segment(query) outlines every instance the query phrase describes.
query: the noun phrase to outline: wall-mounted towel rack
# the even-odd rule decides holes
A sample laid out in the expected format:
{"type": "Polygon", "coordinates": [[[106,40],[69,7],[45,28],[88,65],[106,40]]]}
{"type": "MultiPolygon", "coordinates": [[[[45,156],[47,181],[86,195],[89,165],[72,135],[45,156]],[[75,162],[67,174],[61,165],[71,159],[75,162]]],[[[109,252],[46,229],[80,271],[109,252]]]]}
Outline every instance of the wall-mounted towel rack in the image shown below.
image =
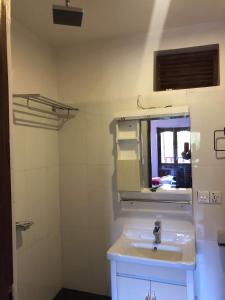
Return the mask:
{"type": "Polygon", "coordinates": [[[217,143],[218,139],[225,139],[225,128],[222,130],[214,130],[214,151],[219,152],[224,152],[225,150],[225,148],[221,149],[217,147],[217,143]],[[219,136],[221,137],[217,136],[217,133],[223,133],[223,137],[219,136]]]}
{"type": "Polygon", "coordinates": [[[12,102],[14,107],[13,112],[13,120],[15,125],[25,126],[39,128],[51,130],[57,130],[61,129],[65,122],[74,117],[76,113],[79,109],[69,105],[64,104],[60,102],[46,97],[39,94],[14,94],[13,97],[16,100],[12,102]]]}

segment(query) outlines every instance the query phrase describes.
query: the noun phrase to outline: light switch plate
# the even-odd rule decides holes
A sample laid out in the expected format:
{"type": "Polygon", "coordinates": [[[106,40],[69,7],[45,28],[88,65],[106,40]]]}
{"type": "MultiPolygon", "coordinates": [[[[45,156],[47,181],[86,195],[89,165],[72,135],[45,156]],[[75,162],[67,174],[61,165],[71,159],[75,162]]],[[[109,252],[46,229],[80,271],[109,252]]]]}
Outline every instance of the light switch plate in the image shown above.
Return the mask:
{"type": "Polygon", "coordinates": [[[210,200],[209,191],[198,191],[198,203],[207,204],[211,203],[210,202],[210,200]]]}
{"type": "Polygon", "coordinates": [[[210,203],[213,204],[221,204],[222,200],[222,195],[221,191],[210,191],[210,203]]]}

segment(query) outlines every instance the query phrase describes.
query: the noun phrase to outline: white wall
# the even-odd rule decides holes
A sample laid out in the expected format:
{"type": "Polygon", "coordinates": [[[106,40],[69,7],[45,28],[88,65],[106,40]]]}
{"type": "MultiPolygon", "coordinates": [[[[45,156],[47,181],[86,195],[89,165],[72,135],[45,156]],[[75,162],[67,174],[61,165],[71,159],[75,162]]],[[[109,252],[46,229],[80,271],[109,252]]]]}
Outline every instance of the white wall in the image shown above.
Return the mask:
{"type": "MultiPolygon", "coordinates": [[[[136,109],[136,96],[141,93],[145,98],[144,105],[179,105],[186,104],[190,106],[191,114],[191,125],[196,145],[193,154],[193,181],[194,211],[197,233],[198,248],[196,282],[197,291],[200,300],[209,300],[213,298],[219,300],[225,299],[225,292],[224,288],[225,276],[224,262],[225,258],[224,250],[218,248],[216,241],[216,229],[225,229],[225,197],[221,206],[206,206],[197,204],[196,195],[197,190],[221,190],[225,196],[224,178],[225,174],[225,160],[217,160],[213,148],[213,129],[223,129],[224,123],[225,107],[224,103],[225,91],[224,70],[223,66],[225,58],[225,31],[216,26],[204,26],[167,32],[160,42],[160,49],[178,48],[215,43],[220,43],[221,86],[208,88],[163,92],[153,92],[153,50],[158,50],[158,41],[149,39],[145,36],[139,36],[76,46],[72,48],[58,50],[58,74],[59,96],[69,103],[73,103],[79,106],[80,111],[75,119],[67,123],[60,133],[61,192],[63,251],[64,287],[89,291],[104,294],[108,292],[109,283],[106,256],[107,249],[121,232],[124,226],[140,226],[151,227],[156,215],[147,211],[143,213],[136,211],[130,212],[121,210],[115,198],[115,187],[113,136],[111,120],[114,113],[123,110],[136,109]]],[[[178,217],[163,216],[163,228],[184,229],[192,228],[191,221],[178,217]]]]}
{"type": "MultiPolygon", "coordinates": [[[[61,251],[60,213],[59,192],[59,166],[58,143],[58,133],[51,131],[26,127],[12,125],[12,177],[13,201],[15,201],[15,221],[31,220],[35,222],[31,230],[21,233],[17,232],[17,253],[16,253],[18,288],[18,295],[20,300],[48,300],[53,298],[62,286],[61,251]]],[[[57,93],[55,59],[52,49],[29,31],[24,26],[13,20],[12,29],[12,53],[13,93],[40,93],[50,97],[56,97],[57,93]]]]}

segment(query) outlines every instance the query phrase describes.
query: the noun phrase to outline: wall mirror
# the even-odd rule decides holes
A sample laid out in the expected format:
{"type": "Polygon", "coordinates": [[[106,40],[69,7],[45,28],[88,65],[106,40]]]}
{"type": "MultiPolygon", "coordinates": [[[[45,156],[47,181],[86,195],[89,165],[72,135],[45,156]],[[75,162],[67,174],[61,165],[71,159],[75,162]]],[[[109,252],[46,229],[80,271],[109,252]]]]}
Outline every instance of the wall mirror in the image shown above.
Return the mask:
{"type": "Polygon", "coordinates": [[[172,197],[170,192],[191,195],[192,181],[191,150],[191,142],[190,119],[188,109],[174,108],[169,110],[165,108],[148,112],[146,111],[143,116],[139,111],[139,115],[132,114],[121,117],[117,117],[116,128],[117,162],[117,183],[118,191],[124,198],[128,193],[130,198],[139,198],[141,194],[145,194],[147,199],[149,194],[152,199],[152,192],[163,192],[165,198],[165,192],[168,191],[172,197]]]}
{"type": "Polygon", "coordinates": [[[179,188],[192,188],[191,159],[191,151],[190,144],[191,140],[190,127],[190,120],[189,116],[181,116],[179,117],[167,117],[143,120],[140,121],[141,139],[141,152],[142,156],[141,158],[142,186],[146,188],[151,188],[152,190],[160,188],[164,189],[179,188]]]}

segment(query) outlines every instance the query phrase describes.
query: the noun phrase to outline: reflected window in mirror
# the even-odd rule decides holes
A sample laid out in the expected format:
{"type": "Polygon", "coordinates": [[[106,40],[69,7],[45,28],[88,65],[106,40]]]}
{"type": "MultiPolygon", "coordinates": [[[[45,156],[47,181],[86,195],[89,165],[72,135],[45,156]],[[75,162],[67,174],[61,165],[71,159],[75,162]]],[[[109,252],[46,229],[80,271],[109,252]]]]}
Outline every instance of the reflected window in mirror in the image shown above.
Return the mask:
{"type": "Polygon", "coordinates": [[[190,141],[191,137],[190,130],[190,117],[174,117],[172,118],[165,118],[145,120],[141,121],[142,141],[142,154],[143,158],[142,162],[143,176],[143,183],[144,187],[149,187],[154,189],[161,188],[165,189],[178,188],[192,188],[191,159],[191,152],[190,141]]]}

